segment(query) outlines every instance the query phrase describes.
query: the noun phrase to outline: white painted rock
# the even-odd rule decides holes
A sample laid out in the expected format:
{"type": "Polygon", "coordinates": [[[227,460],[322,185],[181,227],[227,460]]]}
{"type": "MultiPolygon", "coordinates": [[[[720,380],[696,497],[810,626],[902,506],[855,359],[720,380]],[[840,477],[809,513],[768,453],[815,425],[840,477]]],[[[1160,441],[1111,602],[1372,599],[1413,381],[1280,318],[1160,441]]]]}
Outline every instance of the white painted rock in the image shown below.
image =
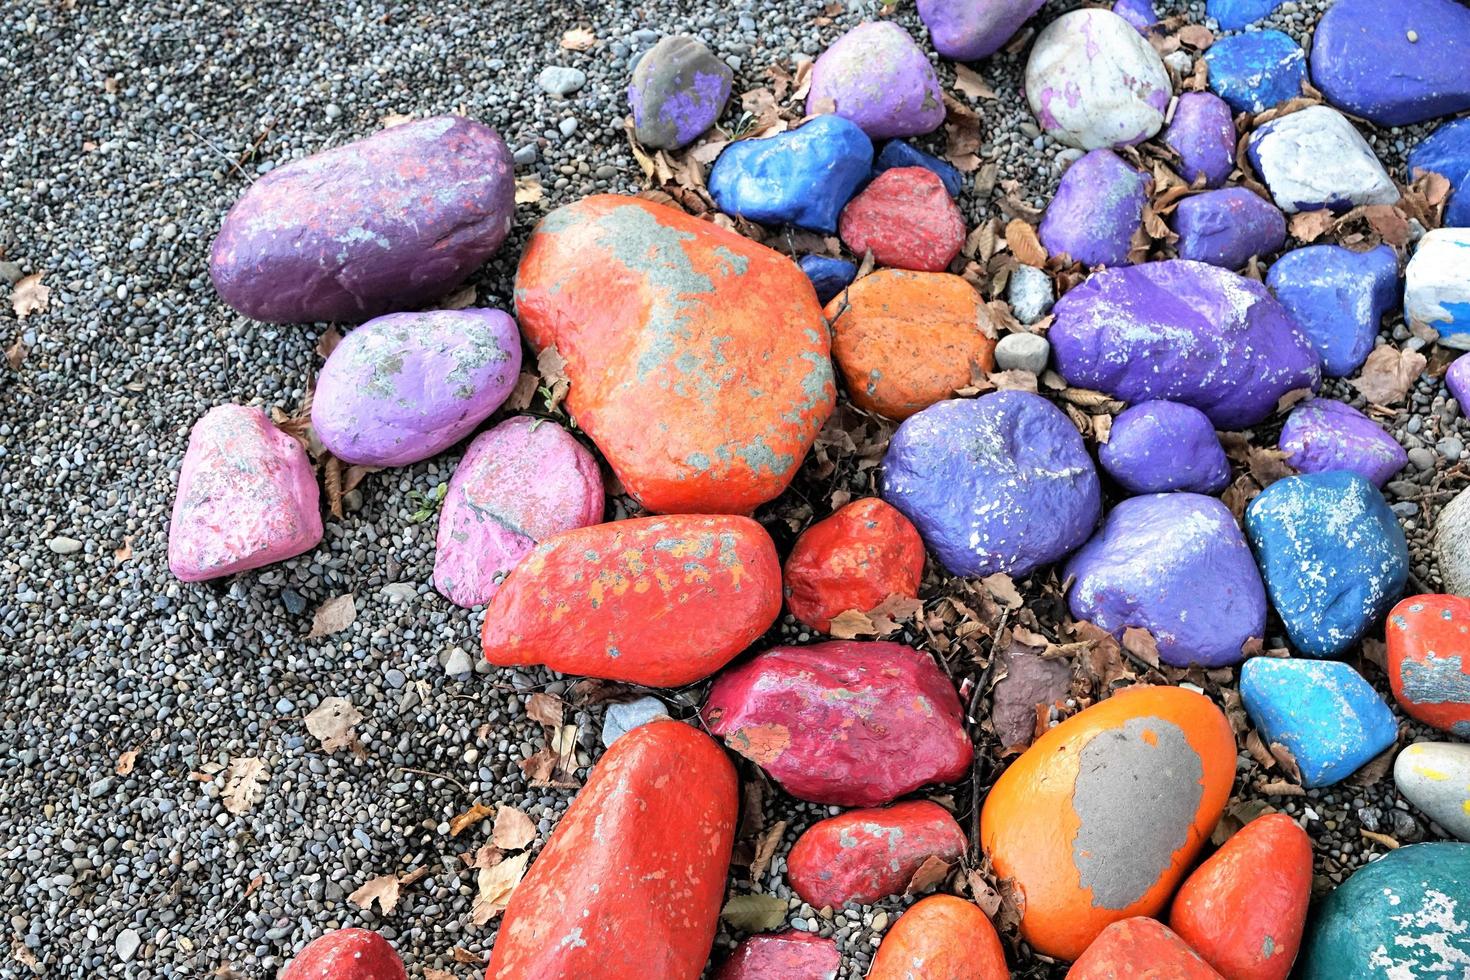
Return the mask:
{"type": "Polygon", "coordinates": [[[995,347],[994,357],[997,368],[1003,371],[1020,370],[1039,375],[1046,369],[1050,355],[1050,344],[1045,338],[1037,334],[1023,333],[1014,333],[1003,336],[995,347]]]}
{"type": "Polygon", "coordinates": [[[1430,231],[1420,241],[1406,271],[1405,314],[1410,321],[1425,325],[1437,331],[1442,345],[1463,350],[1470,350],[1470,228],[1441,228],[1430,231]]]}
{"type": "Polygon", "coordinates": [[[1436,823],[1462,840],[1470,841],[1470,745],[1444,742],[1418,742],[1407,747],[1397,757],[1394,767],[1394,779],[1399,792],[1414,806],[1436,823]]]}
{"type": "Polygon", "coordinates": [[[1435,517],[1433,547],[1440,570],[1446,593],[1470,598],[1470,490],[1464,490],[1443,507],[1435,517]]]}
{"type": "Polygon", "coordinates": [[[1267,123],[1254,132],[1248,147],[1249,158],[1283,212],[1291,213],[1328,208],[1341,213],[1359,205],[1393,204],[1400,198],[1397,188],[1365,139],[1343,114],[1325,105],[1315,105],[1267,123]]]}

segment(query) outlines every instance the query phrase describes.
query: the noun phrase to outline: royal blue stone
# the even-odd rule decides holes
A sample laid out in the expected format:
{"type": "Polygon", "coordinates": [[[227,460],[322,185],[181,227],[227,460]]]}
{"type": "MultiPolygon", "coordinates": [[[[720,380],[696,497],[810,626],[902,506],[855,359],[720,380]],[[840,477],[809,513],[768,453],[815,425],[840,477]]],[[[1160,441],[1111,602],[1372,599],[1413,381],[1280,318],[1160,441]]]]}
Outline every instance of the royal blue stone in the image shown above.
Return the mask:
{"type": "Polygon", "coordinates": [[[872,173],[873,177],[889,169],[908,167],[922,167],[938,175],[951,197],[958,197],[963,188],[964,178],[960,171],[945,161],[921,150],[901,140],[891,140],[886,144],[875,160],[872,173]]]}
{"type": "Polygon", "coordinates": [[[874,156],[871,141],[859,126],[833,113],[816,117],[799,128],[769,137],[732,142],[717,158],[708,178],[709,191],[722,212],[767,224],[791,224],[827,234],[835,233],[840,212],[869,176],[874,156]]]}
{"type": "Polygon", "coordinates": [[[1416,170],[1437,172],[1447,178],[1452,188],[1443,221],[1445,227],[1470,227],[1470,118],[1462,118],[1442,125],[1417,145],[1410,153],[1408,159],[1408,179],[1412,181],[1416,170]]]}
{"type": "Polygon", "coordinates": [[[1208,0],[1206,7],[1207,16],[1214,18],[1224,30],[1237,31],[1265,18],[1286,0],[1208,0]]]}
{"type": "Polygon", "coordinates": [[[856,276],[857,268],[855,264],[844,259],[812,254],[803,257],[798,264],[801,269],[811,281],[820,301],[824,306],[850,284],[856,276]]]}
{"type": "Polygon", "coordinates": [[[1280,31],[1268,30],[1222,38],[1214,43],[1203,55],[1209,66],[1209,87],[1236,111],[1260,112],[1302,94],[1301,84],[1307,77],[1305,53],[1293,39],[1280,31]]]}
{"type": "Polygon", "coordinates": [[[1397,254],[1386,244],[1361,253],[1336,245],[1313,245],[1288,252],[1271,266],[1265,281],[1321,356],[1327,376],[1346,377],[1357,371],[1372,350],[1384,315],[1398,303],[1400,278],[1397,254]]]}
{"type": "Polygon", "coordinates": [[[1101,467],[1122,487],[1133,495],[1179,491],[1213,494],[1221,492],[1230,482],[1229,462],[1209,417],[1197,408],[1175,402],[1152,400],[1133,405],[1121,412],[1113,422],[1108,442],[1099,446],[1098,456],[1101,467]]]}

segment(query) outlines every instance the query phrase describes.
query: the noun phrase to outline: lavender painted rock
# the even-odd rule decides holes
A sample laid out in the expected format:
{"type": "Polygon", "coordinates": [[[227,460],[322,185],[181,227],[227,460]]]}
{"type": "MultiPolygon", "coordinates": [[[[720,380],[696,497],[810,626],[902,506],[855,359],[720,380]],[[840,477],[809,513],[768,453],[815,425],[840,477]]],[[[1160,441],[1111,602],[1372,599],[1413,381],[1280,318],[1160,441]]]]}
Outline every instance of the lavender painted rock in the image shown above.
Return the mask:
{"type": "Polygon", "coordinates": [[[1210,420],[1200,409],[1169,401],[1145,401],[1127,408],[1114,420],[1108,441],[1098,448],[1100,466],[1120,485],[1132,495],[1178,491],[1212,494],[1220,493],[1230,483],[1230,465],[1210,420]]]}
{"type": "Polygon", "coordinates": [[[1399,273],[1398,256],[1390,246],[1382,245],[1366,252],[1355,252],[1337,245],[1314,245],[1290,251],[1277,260],[1269,270],[1266,282],[1322,357],[1324,375],[1343,378],[1356,372],[1372,350],[1384,315],[1399,301],[1399,273]]]}
{"type": "Polygon", "coordinates": [[[1452,362],[1445,375],[1445,383],[1451,397],[1455,398],[1460,407],[1462,415],[1470,413],[1470,355],[1462,355],[1452,362]]]}
{"type": "Polygon", "coordinates": [[[1281,396],[1296,389],[1316,389],[1320,381],[1318,356],[1282,307],[1260,284],[1214,266],[1182,259],[1100,271],[1066,294],[1054,307],[1054,321],[1049,333],[1058,370],[1072,385],[1100,390],[1130,403],[1158,399],[1180,402],[1202,410],[1217,428],[1236,429],[1253,425],[1270,415],[1281,396]]]}
{"type": "Polygon", "coordinates": [[[1111,150],[1099,149],[1088,153],[1071,165],[1061,178],[1056,194],[1048,206],[1039,228],[1039,238],[1051,255],[1065,254],[1089,266],[1104,265],[1126,265],[1133,238],[1142,226],[1144,206],[1148,196],[1149,178],[1128,164],[1111,150]]]}
{"type": "Polygon", "coordinates": [[[258,179],[229,211],[210,252],[210,275],[223,301],[245,315],[270,322],[362,321],[386,312],[420,307],[441,297],[498,250],[512,225],[514,184],[510,152],[495,129],[462,117],[441,116],[392,127],[359,141],[285,164],[258,179]]]}
{"type": "Polygon", "coordinates": [[[1229,269],[1240,269],[1253,257],[1273,253],[1284,245],[1287,231],[1285,218],[1278,209],[1255,193],[1245,188],[1235,187],[1209,191],[1180,200],[1173,216],[1173,228],[1179,236],[1178,248],[1180,258],[1199,261],[1229,269]]]}
{"type": "Polygon", "coordinates": [[[521,363],[520,337],[515,321],[506,313],[485,308],[392,314],[365,323],[343,338],[324,363],[312,403],[312,424],[323,445],[335,456],[348,463],[383,467],[400,466],[431,457],[462,439],[504,402],[517,381],[521,363]]]}
{"type": "Polygon", "coordinates": [[[973,577],[1000,572],[1021,576],[1065,556],[1088,538],[1101,515],[1101,495],[1097,472],[1075,427],[1059,409],[1038,395],[1017,391],[999,391],[974,400],[942,401],[908,418],[895,433],[883,461],[882,488],[883,498],[908,517],[951,574],[973,577]]]}
{"type": "Polygon", "coordinates": [[[256,568],[309,551],[320,541],[323,532],[319,509],[319,495],[312,465],[300,443],[277,428],[259,408],[223,404],[208,411],[193,427],[183,461],[168,536],[168,561],[171,572],[182,581],[202,581],[256,568]]]}
{"type": "Polygon", "coordinates": [[[1375,421],[1347,404],[1328,398],[1315,398],[1298,404],[1287,418],[1278,441],[1278,448],[1287,453],[1286,462],[1299,471],[1309,473],[1343,470],[1355,473],[1380,488],[1408,463],[1407,454],[1397,441],[1375,421]]]}
{"type": "Polygon", "coordinates": [[[665,36],[638,60],[628,91],[628,99],[633,113],[636,137],[644,146],[661,149],[676,149],[691,143],[715,123],[729,98],[733,77],[733,71],[697,39],[683,35],[665,36]]]}
{"type": "Polygon", "coordinates": [[[1285,0],[1207,0],[1206,9],[1207,16],[1214,18],[1223,29],[1230,31],[1238,31],[1266,17],[1282,4],[1285,0]]]}
{"type": "Polygon", "coordinates": [[[933,131],[944,121],[945,113],[938,77],[922,51],[903,28],[893,22],[864,22],[843,35],[818,58],[812,71],[806,106],[807,114],[835,113],[859,125],[873,139],[918,135],[933,131]]]}
{"type": "Polygon", "coordinates": [[[972,61],[987,57],[999,50],[1015,35],[1025,21],[1040,9],[1045,0],[918,0],[917,5],[920,17],[929,31],[933,46],[944,57],[959,61],[972,61]]]}
{"type": "Polygon", "coordinates": [[[1126,627],[1145,628],[1155,637],[1161,661],[1176,666],[1225,666],[1240,662],[1246,642],[1263,637],[1267,608],[1265,590],[1251,552],[1229,509],[1212,497],[1189,493],[1164,493],[1130,498],[1119,503],[1109,514],[1100,531],[1068,561],[1063,578],[1075,579],[1068,600],[1073,617],[1087,620],[1121,638],[1126,627]]]}
{"type": "Polygon", "coordinates": [[[1288,213],[1328,208],[1338,213],[1359,205],[1396,203],[1400,197],[1397,189],[1368,144],[1345,116],[1328,106],[1315,105],[1265,123],[1251,137],[1247,150],[1250,161],[1269,189],[1279,208],[1288,213]]]}
{"type": "Polygon", "coordinates": [[[506,576],[538,542],[556,533],[599,523],[604,513],[603,482],[595,458],[576,439],[554,422],[518,415],[475,437],[451,478],[439,518],[434,569],[435,589],[459,606],[470,608],[488,602],[506,576]]]}
{"type": "Polygon", "coordinates": [[[1121,17],[1142,33],[1146,33],[1148,29],[1157,24],[1159,19],[1152,0],[1115,0],[1112,6],[1112,11],[1121,17]]]}
{"type": "Polygon", "coordinates": [[[1218,187],[1225,183],[1235,165],[1236,135],[1230,107],[1219,97],[1207,92],[1185,92],[1179,96],[1174,115],[1164,135],[1164,141],[1180,155],[1179,175],[1192,184],[1203,175],[1205,187],[1218,187]]]}
{"type": "Polygon", "coordinates": [[[1279,31],[1269,30],[1220,38],[1202,55],[1209,66],[1209,83],[1211,90],[1238,112],[1258,113],[1302,94],[1302,82],[1307,79],[1306,54],[1291,37],[1279,31]]]}
{"type": "Polygon", "coordinates": [[[869,176],[873,160],[872,143],[858,125],[838,115],[818,116],[798,128],[766,137],[733,142],[720,154],[709,174],[708,187],[717,205],[725,213],[768,224],[793,224],[830,235],[836,231],[840,212],[869,176]]]}
{"type": "Polygon", "coordinates": [[[1408,159],[1408,177],[1411,182],[1416,173],[1423,171],[1439,173],[1449,181],[1453,189],[1443,216],[1443,226],[1448,227],[1470,227],[1470,118],[1460,118],[1444,124],[1418,144],[1410,153],[1408,159]]]}

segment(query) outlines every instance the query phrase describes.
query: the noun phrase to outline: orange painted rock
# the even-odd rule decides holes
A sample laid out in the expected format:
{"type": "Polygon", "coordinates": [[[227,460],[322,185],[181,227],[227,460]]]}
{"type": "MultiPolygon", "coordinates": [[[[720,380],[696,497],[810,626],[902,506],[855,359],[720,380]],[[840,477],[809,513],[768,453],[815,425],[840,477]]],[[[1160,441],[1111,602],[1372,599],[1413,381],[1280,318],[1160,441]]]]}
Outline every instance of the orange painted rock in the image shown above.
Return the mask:
{"type": "Polygon", "coordinates": [[[920,901],[903,913],[881,942],[866,980],[1010,980],[1004,951],[995,929],[983,911],[973,904],[951,895],[934,895],[920,901]]]}
{"type": "Polygon", "coordinates": [[[1022,899],[1021,935],[1042,954],[1073,960],[1109,925],[1124,918],[1160,913],[1217,823],[1229,795],[1235,771],[1236,745],[1225,715],[1204,696],[1177,687],[1133,687],[1080,712],[1044,734],[1003,773],[988,794],[982,811],[981,842],[998,877],[1013,879],[1022,899]]]}
{"type": "Polygon", "coordinates": [[[878,498],[866,498],[847,504],[822,521],[810,526],[796,541],[784,568],[784,590],[788,608],[801,623],[823,632],[829,631],[831,619],[846,610],[869,611],[893,594],[916,598],[923,573],[926,551],[917,529],[895,508],[878,498]]]}
{"type": "Polygon", "coordinates": [[[407,975],[401,959],[388,941],[376,932],[358,928],[346,928],[326,933],[310,943],[277,975],[277,980],[407,980],[407,975]]]}
{"type": "Polygon", "coordinates": [[[662,687],[680,686],[699,680],[718,670],[765,632],[781,611],[780,563],[769,535],[759,524],[745,517],[685,515],[634,519],[565,531],[541,541],[507,577],[487,608],[481,636],[485,659],[498,666],[543,665],[560,672],[662,687]]]}
{"type": "Polygon", "coordinates": [[[835,980],[841,965],[841,956],[834,941],[802,932],[788,932],[777,935],[767,934],[751,936],[739,945],[715,975],[714,980],[835,980]]]}
{"type": "Polygon", "coordinates": [[[741,236],[657,203],[616,195],[595,195],[562,207],[543,218],[528,242],[517,273],[515,300],[520,325],[537,350],[556,347],[571,383],[566,405],[602,451],[627,490],[650,510],[665,513],[747,513],[783,492],[834,406],[835,392],[826,327],[810,281],[789,258],[741,236]]]}
{"type": "Polygon", "coordinates": [[[1067,973],[1067,980],[1221,980],[1220,975],[1178,936],[1157,920],[1146,917],[1134,917],[1121,920],[1105,928],[1067,973]]]}
{"type": "Polygon", "coordinates": [[[1228,980],[1285,980],[1291,971],[1303,934],[1312,882],[1312,846],[1307,834],[1286,814],[1276,813],[1259,817],[1240,830],[1186,880],[1175,897],[1169,921],[1174,932],[1228,980]]]}
{"type": "Polygon", "coordinates": [[[981,331],[981,296],[965,279],[948,273],[882,269],[860,279],[828,304],[826,314],[834,328],[833,353],[853,402],[862,408],[899,421],[971,384],[975,366],[988,372],[994,367],[993,352],[996,342],[981,331]]]}
{"type": "Polygon", "coordinates": [[[1404,599],[1392,609],[1386,621],[1387,669],[1392,691],[1405,712],[1420,721],[1463,738],[1470,738],[1470,598],[1452,595],[1418,595],[1404,599]]]}
{"type": "Polygon", "coordinates": [[[733,766],[719,746],[695,727],[664,719],[641,726],[617,740],[602,757],[514,893],[503,918],[486,973],[487,980],[542,980],[597,977],[601,980],[696,980],[702,973],[715,935],[736,826],[738,782],[733,766]]]}
{"type": "Polygon", "coordinates": [[[787,858],[787,878],[796,894],[815,908],[839,908],[849,902],[868,904],[905,891],[915,873],[931,856],[952,865],[964,855],[967,845],[966,835],[949,812],[931,801],[910,801],[882,809],[855,810],[815,823],[796,841],[787,858]]]}

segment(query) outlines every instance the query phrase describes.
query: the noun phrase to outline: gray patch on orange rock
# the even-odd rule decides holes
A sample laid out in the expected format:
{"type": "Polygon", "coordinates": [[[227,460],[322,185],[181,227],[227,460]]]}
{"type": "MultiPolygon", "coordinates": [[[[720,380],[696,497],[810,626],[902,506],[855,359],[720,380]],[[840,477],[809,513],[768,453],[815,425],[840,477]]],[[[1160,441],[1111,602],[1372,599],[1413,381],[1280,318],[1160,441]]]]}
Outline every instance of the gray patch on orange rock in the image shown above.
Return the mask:
{"type": "Polygon", "coordinates": [[[1470,701],[1470,677],[1464,673],[1462,657],[1458,655],[1438,655],[1430,650],[1422,661],[1404,660],[1401,667],[1403,696],[1406,701],[1416,704],[1459,703],[1470,701]]]}

